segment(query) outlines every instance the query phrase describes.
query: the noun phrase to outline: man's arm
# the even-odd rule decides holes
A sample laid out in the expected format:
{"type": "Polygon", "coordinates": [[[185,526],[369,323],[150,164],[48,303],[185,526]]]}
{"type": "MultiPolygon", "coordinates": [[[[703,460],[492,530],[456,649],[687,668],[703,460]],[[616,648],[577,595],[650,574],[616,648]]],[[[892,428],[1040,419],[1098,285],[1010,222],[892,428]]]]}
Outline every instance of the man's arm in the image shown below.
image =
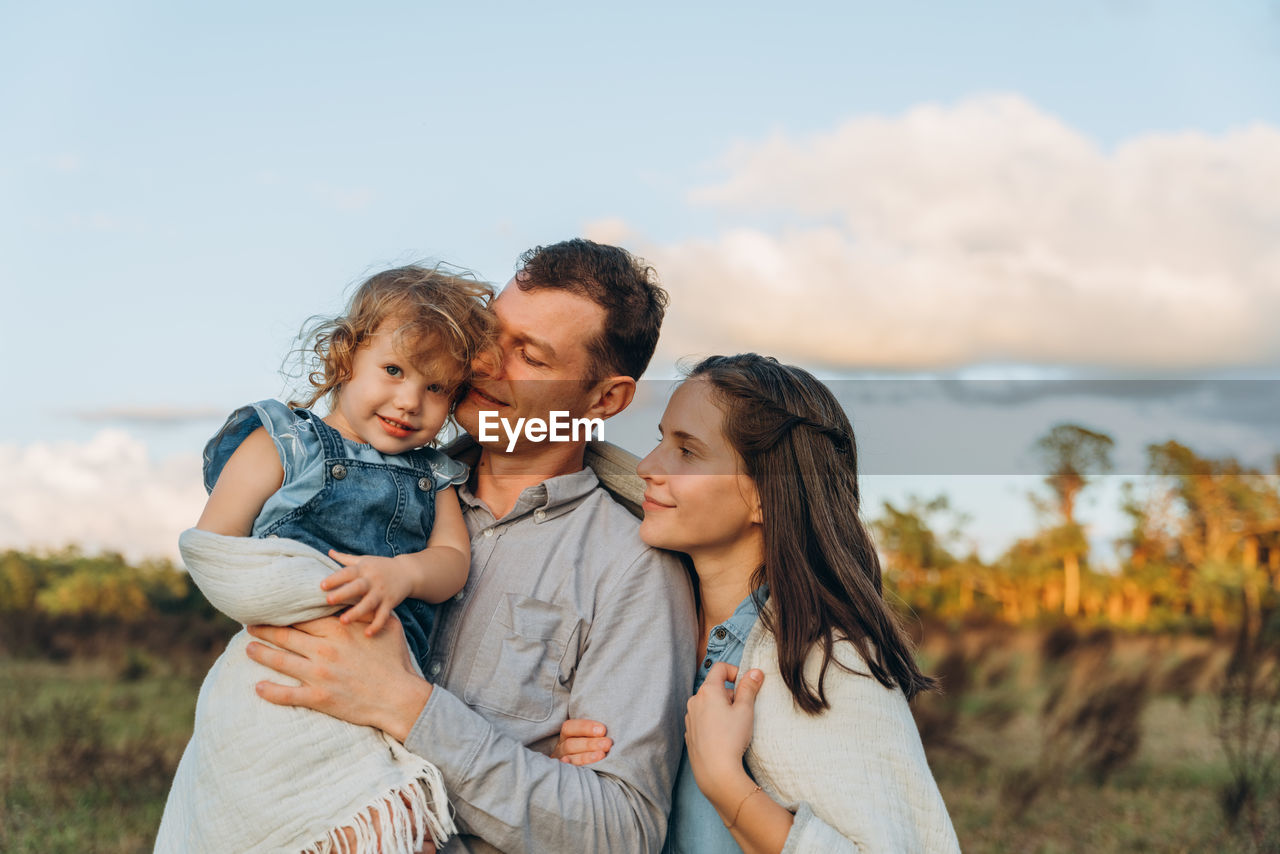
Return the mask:
{"type": "Polygon", "coordinates": [[[575,673],[569,716],[607,721],[615,743],[606,760],[580,768],[530,750],[498,730],[449,691],[429,686],[409,672],[403,641],[396,648],[372,643],[398,633],[384,632],[369,641],[349,632],[330,633],[321,638],[284,629],[252,629],[254,634],[285,649],[251,648],[250,657],[304,682],[299,689],[263,684],[258,692],[269,701],[308,706],[352,722],[380,727],[440,767],[462,826],[503,851],[596,850],[656,851],[662,846],[672,786],[681,751],[682,721],[695,664],[693,600],[685,573],[672,557],[647,549],[602,597],[575,673]]]}

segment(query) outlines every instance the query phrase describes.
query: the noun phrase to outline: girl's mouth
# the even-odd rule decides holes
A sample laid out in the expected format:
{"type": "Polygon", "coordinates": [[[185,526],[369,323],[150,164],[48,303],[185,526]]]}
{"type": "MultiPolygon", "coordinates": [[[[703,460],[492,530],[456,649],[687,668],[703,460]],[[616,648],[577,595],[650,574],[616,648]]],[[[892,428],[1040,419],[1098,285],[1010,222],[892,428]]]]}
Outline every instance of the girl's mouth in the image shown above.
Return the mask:
{"type": "Polygon", "coordinates": [[[395,438],[404,438],[410,435],[414,431],[411,426],[397,420],[378,415],[378,418],[384,430],[390,435],[395,438]]]}

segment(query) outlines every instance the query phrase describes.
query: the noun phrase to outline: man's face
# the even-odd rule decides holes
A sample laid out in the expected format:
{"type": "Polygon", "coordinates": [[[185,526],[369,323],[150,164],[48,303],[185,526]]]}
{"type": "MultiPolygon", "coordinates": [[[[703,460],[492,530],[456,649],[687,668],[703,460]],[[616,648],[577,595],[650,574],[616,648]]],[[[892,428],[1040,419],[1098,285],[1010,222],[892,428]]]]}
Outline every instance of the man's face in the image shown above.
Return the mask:
{"type": "MultiPolygon", "coordinates": [[[[479,411],[494,411],[514,426],[518,418],[548,418],[551,411],[568,411],[571,418],[583,416],[594,401],[592,390],[584,387],[583,380],[589,376],[590,358],[587,345],[603,332],[605,313],[602,307],[583,296],[558,289],[542,288],[523,292],[512,279],[492,303],[499,325],[498,345],[501,363],[496,365],[491,358],[477,363],[471,390],[456,407],[455,418],[470,435],[479,436],[479,411]]],[[[506,451],[505,433],[504,441],[486,446],[494,451],[506,451]]],[[[522,439],[514,451],[529,450],[532,444],[522,439]]]]}

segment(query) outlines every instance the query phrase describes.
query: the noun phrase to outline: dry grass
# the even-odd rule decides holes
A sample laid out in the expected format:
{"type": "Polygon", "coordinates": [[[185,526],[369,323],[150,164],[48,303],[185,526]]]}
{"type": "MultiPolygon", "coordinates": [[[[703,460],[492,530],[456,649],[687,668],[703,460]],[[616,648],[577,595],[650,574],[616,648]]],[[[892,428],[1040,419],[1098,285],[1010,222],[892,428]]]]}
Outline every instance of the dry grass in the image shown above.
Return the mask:
{"type": "MultiPolygon", "coordinates": [[[[947,691],[917,700],[916,710],[932,766],[966,852],[1044,852],[1213,851],[1217,854],[1268,850],[1239,826],[1230,829],[1220,802],[1233,777],[1217,733],[1219,691],[1232,651],[1230,642],[1191,637],[1140,637],[988,627],[951,633],[931,628],[921,649],[927,671],[942,675],[947,691]]],[[[158,654],[157,647],[116,645],[50,662],[0,657],[0,852],[149,852],[173,771],[189,734],[196,692],[213,649],[202,649],[178,660],[158,654]]],[[[1259,802],[1280,805],[1277,791],[1258,791],[1259,802]]]]}

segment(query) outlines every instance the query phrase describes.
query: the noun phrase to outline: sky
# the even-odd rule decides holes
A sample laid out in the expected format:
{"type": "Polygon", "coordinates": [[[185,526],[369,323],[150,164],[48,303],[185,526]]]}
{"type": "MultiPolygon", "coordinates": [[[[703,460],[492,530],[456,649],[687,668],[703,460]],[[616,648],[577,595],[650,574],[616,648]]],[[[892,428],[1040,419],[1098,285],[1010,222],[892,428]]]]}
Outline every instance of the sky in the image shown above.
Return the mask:
{"type": "MultiPolygon", "coordinates": [[[[623,244],[653,263],[673,300],[644,399],[610,437],[643,453],[678,360],[702,353],[759,350],[810,368],[847,392],[873,499],[946,491],[973,517],[972,534],[989,555],[1035,526],[1024,493],[1036,486],[1033,437],[1064,417],[1114,432],[1122,473],[1140,474],[1142,446],[1176,436],[1202,450],[1262,461],[1277,450],[1280,288],[1280,3],[1083,0],[1072,2],[665,4],[626,9],[590,4],[228,3],[7,4],[0,26],[0,292],[6,309],[0,353],[8,367],[0,444],[0,548],[82,547],[166,556],[202,506],[198,449],[233,407],[286,392],[280,369],[307,317],[338,311],[353,285],[382,267],[423,260],[454,263],[501,285],[524,249],[579,234],[623,244]],[[1067,380],[1105,380],[1083,391],[1067,380]]],[[[1099,543],[1117,532],[1117,478],[1100,483],[1088,511],[1099,543]]]]}

